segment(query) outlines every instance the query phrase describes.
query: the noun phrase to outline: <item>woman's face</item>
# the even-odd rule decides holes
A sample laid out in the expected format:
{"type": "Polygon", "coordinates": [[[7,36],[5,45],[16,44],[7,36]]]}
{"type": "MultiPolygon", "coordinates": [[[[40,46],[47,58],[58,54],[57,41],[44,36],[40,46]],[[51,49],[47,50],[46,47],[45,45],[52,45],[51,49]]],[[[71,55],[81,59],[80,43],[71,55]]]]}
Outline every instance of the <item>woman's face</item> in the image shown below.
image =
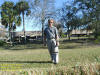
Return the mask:
{"type": "Polygon", "coordinates": [[[54,21],[53,20],[49,20],[49,26],[51,27],[53,25],[54,21]]]}

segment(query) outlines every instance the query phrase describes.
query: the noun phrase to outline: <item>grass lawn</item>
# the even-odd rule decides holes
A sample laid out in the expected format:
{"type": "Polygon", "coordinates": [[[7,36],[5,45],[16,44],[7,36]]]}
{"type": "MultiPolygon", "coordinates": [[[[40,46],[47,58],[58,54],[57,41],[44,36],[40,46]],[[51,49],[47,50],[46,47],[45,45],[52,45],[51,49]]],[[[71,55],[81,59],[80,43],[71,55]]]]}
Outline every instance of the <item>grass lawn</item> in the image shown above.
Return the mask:
{"type": "Polygon", "coordinates": [[[16,70],[16,71],[21,69],[22,70],[46,70],[46,69],[48,70],[53,68],[54,70],[54,68],[58,69],[61,68],[61,69],[65,67],[69,68],[69,67],[71,68],[75,66],[86,65],[84,64],[98,63],[99,65],[100,61],[100,47],[97,45],[92,45],[83,41],[84,42],[79,41],[75,42],[68,42],[64,41],[59,44],[61,44],[60,47],[60,52],[59,54],[60,60],[59,64],[55,65],[49,60],[51,60],[48,52],[47,48],[42,46],[42,44],[38,45],[32,44],[34,45],[29,44],[24,46],[25,45],[19,45],[12,47],[10,47],[0,48],[0,67],[1,65],[0,69],[1,71],[4,70],[16,70]],[[35,46],[39,46],[39,50],[37,47],[35,46]]]}

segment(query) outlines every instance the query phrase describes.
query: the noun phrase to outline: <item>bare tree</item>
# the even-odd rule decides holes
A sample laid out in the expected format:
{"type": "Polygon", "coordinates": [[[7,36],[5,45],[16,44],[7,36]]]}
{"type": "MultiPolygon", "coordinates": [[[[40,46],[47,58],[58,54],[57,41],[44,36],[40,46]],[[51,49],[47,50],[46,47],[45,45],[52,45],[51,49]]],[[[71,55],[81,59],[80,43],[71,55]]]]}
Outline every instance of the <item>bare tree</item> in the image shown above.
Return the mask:
{"type": "Polygon", "coordinates": [[[42,26],[42,43],[43,41],[44,31],[44,27],[45,23],[48,18],[53,18],[53,17],[55,13],[55,5],[54,7],[55,0],[33,0],[35,1],[30,1],[30,3],[32,7],[31,6],[32,12],[31,17],[33,18],[34,17],[37,21],[38,19],[38,21],[42,26]]]}

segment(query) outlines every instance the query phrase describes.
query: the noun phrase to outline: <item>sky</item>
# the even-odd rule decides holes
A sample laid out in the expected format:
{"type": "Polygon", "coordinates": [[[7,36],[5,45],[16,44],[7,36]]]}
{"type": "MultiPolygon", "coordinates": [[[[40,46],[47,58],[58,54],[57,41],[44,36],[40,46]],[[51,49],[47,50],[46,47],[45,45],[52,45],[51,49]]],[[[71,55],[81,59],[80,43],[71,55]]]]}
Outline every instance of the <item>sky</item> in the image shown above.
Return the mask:
{"type": "MultiPolygon", "coordinates": [[[[38,24],[36,25],[35,21],[31,21],[33,20],[27,18],[26,16],[25,18],[25,31],[40,31],[42,28],[42,26],[38,24]]],[[[68,1],[70,0],[55,0],[55,4],[56,8],[61,8],[63,5],[63,3],[68,1]]],[[[0,0],[0,7],[4,2],[5,1],[12,1],[16,3],[17,2],[19,1],[17,0],[0,0]]],[[[22,31],[23,29],[23,25],[21,23],[21,26],[17,27],[16,30],[17,31],[22,31]]]]}

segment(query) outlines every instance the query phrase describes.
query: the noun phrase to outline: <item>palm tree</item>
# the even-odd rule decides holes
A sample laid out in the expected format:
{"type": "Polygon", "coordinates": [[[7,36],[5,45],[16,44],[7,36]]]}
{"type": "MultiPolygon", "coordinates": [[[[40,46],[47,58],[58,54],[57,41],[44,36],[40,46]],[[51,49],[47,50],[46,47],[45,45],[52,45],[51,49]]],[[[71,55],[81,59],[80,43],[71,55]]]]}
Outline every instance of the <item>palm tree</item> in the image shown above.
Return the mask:
{"type": "Polygon", "coordinates": [[[14,3],[13,2],[9,2],[9,0],[7,3],[7,1],[3,3],[1,7],[1,21],[2,25],[4,25],[7,29],[8,27],[9,33],[10,43],[12,43],[12,36],[11,32],[13,27],[14,22],[15,24],[16,25],[20,25],[21,24],[21,20],[20,19],[19,20],[20,16],[17,16],[16,11],[14,9],[14,3]]]}
{"type": "Polygon", "coordinates": [[[17,11],[17,12],[19,15],[22,14],[23,20],[23,28],[24,34],[25,40],[24,38],[25,42],[26,44],[26,39],[25,30],[25,26],[24,22],[25,24],[24,18],[25,12],[27,16],[31,13],[30,12],[28,2],[24,1],[21,1],[17,3],[15,7],[15,8],[17,11]]]}

